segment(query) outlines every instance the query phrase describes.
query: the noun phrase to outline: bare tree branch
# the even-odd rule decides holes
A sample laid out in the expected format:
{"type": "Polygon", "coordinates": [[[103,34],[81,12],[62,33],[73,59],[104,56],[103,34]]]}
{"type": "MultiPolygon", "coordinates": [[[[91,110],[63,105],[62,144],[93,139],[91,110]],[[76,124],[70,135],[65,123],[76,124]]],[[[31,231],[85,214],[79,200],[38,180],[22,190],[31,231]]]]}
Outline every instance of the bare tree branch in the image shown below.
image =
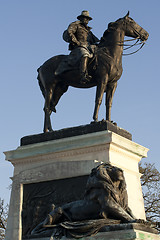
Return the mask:
{"type": "Polygon", "coordinates": [[[7,222],[8,210],[8,205],[5,206],[4,204],[4,200],[0,198],[0,240],[3,240],[5,237],[5,231],[7,222]]]}
{"type": "Polygon", "coordinates": [[[142,174],[141,181],[142,188],[143,192],[144,203],[145,207],[146,217],[148,221],[152,222],[156,229],[158,229],[160,232],[160,175],[159,171],[155,168],[154,164],[146,163],[145,164],[144,162],[143,167],[141,163],[139,166],[140,173],[142,174]]]}

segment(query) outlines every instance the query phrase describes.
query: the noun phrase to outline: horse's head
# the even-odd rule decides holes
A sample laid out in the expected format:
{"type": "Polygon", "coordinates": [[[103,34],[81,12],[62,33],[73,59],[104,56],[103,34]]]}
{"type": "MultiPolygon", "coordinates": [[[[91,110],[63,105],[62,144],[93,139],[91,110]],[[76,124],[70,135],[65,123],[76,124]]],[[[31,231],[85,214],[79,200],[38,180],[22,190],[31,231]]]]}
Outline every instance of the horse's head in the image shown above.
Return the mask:
{"type": "Polygon", "coordinates": [[[123,31],[125,36],[136,38],[142,40],[140,41],[145,41],[147,40],[149,35],[147,31],[145,30],[140,26],[130,17],[129,16],[129,11],[124,18],[120,18],[114,22],[112,22],[108,24],[108,28],[104,33],[102,38],[101,39],[99,46],[100,47],[105,45],[109,47],[109,46],[113,46],[117,41],[124,41],[122,40],[118,40],[114,37],[117,36],[114,34],[118,31],[123,31]]]}
{"type": "Polygon", "coordinates": [[[140,40],[145,41],[147,40],[149,35],[147,31],[145,30],[140,26],[130,17],[129,16],[129,11],[126,16],[120,19],[119,19],[114,23],[121,24],[122,24],[122,26],[126,36],[136,38],[142,39],[140,40]]]}

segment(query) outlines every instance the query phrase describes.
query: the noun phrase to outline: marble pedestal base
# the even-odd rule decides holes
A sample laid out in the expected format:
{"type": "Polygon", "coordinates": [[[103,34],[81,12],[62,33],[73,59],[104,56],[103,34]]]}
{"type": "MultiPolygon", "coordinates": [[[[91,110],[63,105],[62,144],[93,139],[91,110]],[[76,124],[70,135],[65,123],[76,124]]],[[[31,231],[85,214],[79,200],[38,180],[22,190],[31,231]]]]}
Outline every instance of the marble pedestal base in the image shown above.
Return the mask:
{"type": "MultiPolygon", "coordinates": [[[[111,225],[106,227],[106,231],[97,233],[95,236],[92,236],[80,238],[82,240],[160,240],[160,236],[158,235],[157,234],[157,230],[153,229],[142,224],[139,224],[136,223],[132,224],[127,224],[111,225]]],[[[44,237],[40,238],[28,238],[31,240],[55,240],[58,238],[50,237],[44,237]]],[[[69,238],[63,237],[59,239],[62,240],[74,240],[74,238],[69,238]]],[[[28,239],[23,239],[26,240],[28,239]]]]}
{"type": "MultiPolygon", "coordinates": [[[[138,230],[123,230],[121,231],[110,232],[96,233],[98,234],[94,236],[81,238],[80,240],[160,240],[160,236],[159,236],[156,234],[146,232],[138,230]]],[[[50,237],[46,238],[35,238],[29,240],[58,240],[53,237],[50,237]]],[[[73,240],[73,238],[69,238],[63,237],[59,240],[73,240]]]]}
{"type": "MultiPolygon", "coordinates": [[[[8,223],[6,233],[6,240],[22,240],[22,211],[23,205],[24,185],[62,179],[89,175],[92,169],[103,161],[104,162],[108,162],[123,169],[127,187],[128,198],[129,206],[137,218],[145,219],[145,214],[140,179],[140,174],[138,168],[138,164],[142,157],[147,157],[148,149],[128,139],[108,130],[92,133],[81,135],[68,137],[61,139],[31,144],[19,147],[15,150],[5,152],[6,159],[12,163],[14,167],[14,172],[12,189],[10,202],[8,223]]],[[[100,233],[105,236],[111,233],[100,233]]]]}

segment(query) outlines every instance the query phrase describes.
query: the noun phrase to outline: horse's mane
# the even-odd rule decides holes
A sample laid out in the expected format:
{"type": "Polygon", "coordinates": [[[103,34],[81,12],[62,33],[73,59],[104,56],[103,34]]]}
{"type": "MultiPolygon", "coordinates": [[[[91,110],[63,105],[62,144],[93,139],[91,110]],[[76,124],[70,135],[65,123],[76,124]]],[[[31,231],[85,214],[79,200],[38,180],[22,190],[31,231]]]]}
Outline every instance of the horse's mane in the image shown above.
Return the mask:
{"type": "Polygon", "coordinates": [[[106,46],[106,42],[108,41],[109,37],[113,31],[115,31],[119,25],[119,23],[122,23],[122,18],[121,18],[119,19],[114,22],[110,22],[108,25],[107,31],[106,29],[105,32],[104,32],[102,37],[101,38],[98,46],[100,47],[100,48],[104,46],[104,42],[106,46]]]}

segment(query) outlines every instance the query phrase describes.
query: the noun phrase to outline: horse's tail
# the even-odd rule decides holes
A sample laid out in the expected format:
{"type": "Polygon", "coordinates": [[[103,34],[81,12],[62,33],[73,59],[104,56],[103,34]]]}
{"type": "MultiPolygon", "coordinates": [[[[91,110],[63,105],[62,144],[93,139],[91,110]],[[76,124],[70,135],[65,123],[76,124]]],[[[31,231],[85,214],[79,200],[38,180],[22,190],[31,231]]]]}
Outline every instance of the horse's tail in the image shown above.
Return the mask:
{"type": "Polygon", "coordinates": [[[41,67],[40,66],[37,70],[38,74],[37,78],[39,82],[40,80],[39,71],[41,67]]]}
{"type": "Polygon", "coordinates": [[[41,78],[42,78],[41,75],[40,71],[41,65],[37,70],[38,74],[37,79],[38,79],[38,83],[41,91],[45,99],[45,89],[42,83],[41,78]]]}

